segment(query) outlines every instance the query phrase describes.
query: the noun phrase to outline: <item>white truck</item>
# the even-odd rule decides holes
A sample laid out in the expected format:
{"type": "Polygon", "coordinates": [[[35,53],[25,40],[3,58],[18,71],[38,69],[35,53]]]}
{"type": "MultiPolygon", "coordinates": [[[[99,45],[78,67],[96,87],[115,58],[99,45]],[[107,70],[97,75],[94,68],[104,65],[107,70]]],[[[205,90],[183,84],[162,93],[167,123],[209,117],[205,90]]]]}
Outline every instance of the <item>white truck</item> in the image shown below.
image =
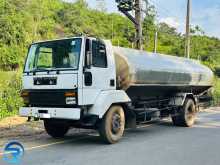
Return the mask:
{"type": "Polygon", "coordinates": [[[23,75],[23,89],[21,93],[25,106],[20,108],[19,115],[31,118],[40,119],[44,121],[45,129],[48,134],[55,138],[63,137],[71,127],[97,129],[105,142],[110,143],[116,143],[123,135],[125,128],[134,128],[138,124],[155,119],[171,116],[173,121],[174,125],[190,127],[194,124],[196,112],[198,112],[200,103],[209,100],[208,93],[212,86],[213,74],[211,70],[196,61],[176,57],[145,52],[131,49],[112,46],[112,42],[84,36],[68,38],[39,42],[31,44],[25,64],[23,75]]]}

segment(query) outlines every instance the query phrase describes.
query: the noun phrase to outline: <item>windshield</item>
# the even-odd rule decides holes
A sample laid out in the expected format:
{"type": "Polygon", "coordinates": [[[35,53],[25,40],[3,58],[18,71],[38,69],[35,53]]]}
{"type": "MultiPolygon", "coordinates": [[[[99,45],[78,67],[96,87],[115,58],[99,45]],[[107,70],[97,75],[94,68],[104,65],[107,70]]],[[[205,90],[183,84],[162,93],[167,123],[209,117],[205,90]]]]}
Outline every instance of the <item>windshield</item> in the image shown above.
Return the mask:
{"type": "Polygon", "coordinates": [[[80,38],[76,38],[74,39],[70,39],[54,41],[45,42],[41,43],[32,44],[29,50],[27,61],[25,67],[25,72],[38,71],[50,70],[75,69],[73,70],[78,69],[79,62],[80,58],[81,48],[81,44],[82,40],[80,38]]]}

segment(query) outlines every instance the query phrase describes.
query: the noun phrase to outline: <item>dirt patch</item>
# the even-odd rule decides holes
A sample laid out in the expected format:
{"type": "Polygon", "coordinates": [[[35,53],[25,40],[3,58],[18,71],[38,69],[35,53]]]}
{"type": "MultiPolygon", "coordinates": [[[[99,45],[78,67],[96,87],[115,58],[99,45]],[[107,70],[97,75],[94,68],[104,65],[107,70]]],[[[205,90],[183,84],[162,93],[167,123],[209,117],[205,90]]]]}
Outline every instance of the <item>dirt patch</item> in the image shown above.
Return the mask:
{"type": "Polygon", "coordinates": [[[24,136],[29,136],[34,134],[38,134],[44,132],[43,123],[40,121],[36,122],[27,122],[27,118],[16,116],[12,117],[9,117],[4,119],[0,121],[0,139],[5,138],[14,138],[24,136]]]}
{"type": "Polygon", "coordinates": [[[8,117],[1,120],[0,121],[0,130],[6,128],[10,128],[14,126],[20,125],[26,123],[27,119],[28,118],[23,117],[15,116],[11,117],[8,117]]]}
{"type": "MultiPolygon", "coordinates": [[[[6,119],[0,121],[0,148],[5,145],[8,141],[15,140],[17,140],[23,143],[31,143],[39,141],[44,141],[42,140],[48,139],[52,140],[52,139],[45,131],[43,121],[35,121],[27,122],[27,118],[20,117],[18,116],[13,116],[15,117],[11,117],[5,118],[6,119]]],[[[78,129],[74,128],[68,132],[68,134],[69,136],[77,134],[87,133],[94,132],[93,130],[78,129]]]]}
{"type": "Polygon", "coordinates": [[[0,128],[0,139],[3,138],[14,138],[26,136],[31,136],[35,134],[43,133],[44,132],[43,123],[41,122],[26,122],[26,123],[18,125],[14,126],[16,125],[10,127],[6,127],[0,128]]]}
{"type": "Polygon", "coordinates": [[[37,135],[45,134],[45,133],[42,121],[37,121],[27,122],[27,118],[19,117],[20,116],[16,116],[12,117],[8,117],[0,121],[0,146],[4,144],[5,142],[13,139],[14,140],[21,139],[29,137],[34,137],[37,135]]]}

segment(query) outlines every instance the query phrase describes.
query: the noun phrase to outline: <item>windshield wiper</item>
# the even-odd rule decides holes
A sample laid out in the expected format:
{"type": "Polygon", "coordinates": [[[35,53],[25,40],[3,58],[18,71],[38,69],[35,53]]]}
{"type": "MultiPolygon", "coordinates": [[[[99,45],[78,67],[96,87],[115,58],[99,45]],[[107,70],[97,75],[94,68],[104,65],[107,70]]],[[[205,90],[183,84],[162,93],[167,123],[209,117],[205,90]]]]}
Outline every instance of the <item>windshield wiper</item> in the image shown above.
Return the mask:
{"type": "Polygon", "coordinates": [[[34,74],[38,72],[47,72],[47,73],[55,71],[56,71],[58,75],[60,71],[61,71],[75,70],[77,68],[36,68],[30,71],[26,72],[26,73],[30,74],[28,73],[33,73],[34,74]]]}
{"type": "Polygon", "coordinates": [[[48,72],[53,71],[51,69],[41,68],[36,68],[31,71],[29,71],[35,73],[38,72],[48,72]]]}

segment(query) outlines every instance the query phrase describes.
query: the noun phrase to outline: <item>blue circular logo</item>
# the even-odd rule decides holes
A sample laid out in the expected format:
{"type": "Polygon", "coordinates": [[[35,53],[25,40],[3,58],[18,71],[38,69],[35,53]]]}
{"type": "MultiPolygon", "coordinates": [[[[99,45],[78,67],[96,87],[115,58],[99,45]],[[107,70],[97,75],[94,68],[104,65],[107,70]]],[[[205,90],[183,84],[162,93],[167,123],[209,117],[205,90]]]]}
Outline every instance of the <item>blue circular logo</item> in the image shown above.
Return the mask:
{"type": "Polygon", "coordinates": [[[8,145],[7,143],[4,149],[3,156],[3,160],[8,163],[12,164],[16,164],[20,162],[24,154],[24,148],[22,144],[16,141],[11,141],[13,142],[9,142],[8,145]]]}

